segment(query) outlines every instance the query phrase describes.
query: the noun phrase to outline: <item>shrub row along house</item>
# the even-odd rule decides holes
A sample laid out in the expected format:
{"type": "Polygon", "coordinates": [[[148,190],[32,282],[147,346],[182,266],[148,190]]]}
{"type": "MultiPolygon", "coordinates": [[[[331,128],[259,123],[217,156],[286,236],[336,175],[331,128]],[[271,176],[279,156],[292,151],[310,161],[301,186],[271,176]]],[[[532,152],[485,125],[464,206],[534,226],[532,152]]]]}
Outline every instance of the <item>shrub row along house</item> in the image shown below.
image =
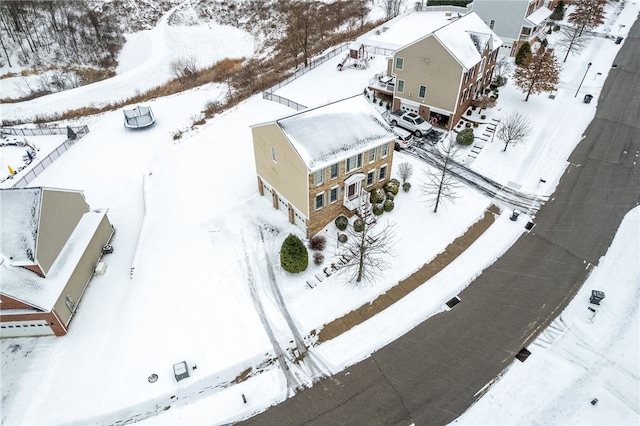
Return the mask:
{"type": "Polygon", "coordinates": [[[290,222],[300,227],[308,237],[315,235],[340,214],[352,217],[358,205],[358,198],[362,190],[367,190],[384,185],[390,178],[396,137],[385,120],[362,94],[301,112],[267,123],[252,126],[255,160],[259,193],[270,198],[274,208],[281,210],[288,216],[290,222]]]}
{"type": "Polygon", "coordinates": [[[502,41],[475,13],[469,13],[397,50],[390,59],[387,69],[387,76],[381,79],[384,84],[373,84],[369,88],[382,98],[393,98],[393,108],[416,113],[433,124],[450,129],[455,125],[474,99],[483,94],[485,89],[490,85],[494,67],[502,41]]]}
{"type": "Polygon", "coordinates": [[[64,335],[102,255],[114,232],[105,211],[90,209],[82,193],[77,191],[37,187],[38,188],[0,189],[0,337],[9,337],[49,335],[64,335]]]}

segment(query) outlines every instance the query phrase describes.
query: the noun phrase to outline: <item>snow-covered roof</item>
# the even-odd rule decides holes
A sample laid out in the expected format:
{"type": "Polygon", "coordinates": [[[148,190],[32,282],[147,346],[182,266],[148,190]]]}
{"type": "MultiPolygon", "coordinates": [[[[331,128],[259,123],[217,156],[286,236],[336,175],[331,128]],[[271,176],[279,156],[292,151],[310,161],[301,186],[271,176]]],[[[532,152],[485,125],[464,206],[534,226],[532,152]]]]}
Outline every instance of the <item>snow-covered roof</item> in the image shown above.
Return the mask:
{"type": "Polygon", "coordinates": [[[526,21],[534,26],[541,24],[547,18],[552,14],[552,11],[545,7],[541,7],[530,15],[525,18],[526,21]]]}
{"type": "Polygon", "coordinates": [[[378,111],[367,101],[363,95],[358,95],[346,99],[295,114],[276,121],[310,171],[316,170],[329,165],[376,146],[396,139],[390,127],[378,111]]]}
{"type": "Polygon", "coordinates": [[[465,69],[469,69],[481,61],[481,53],[486,46],[491,50],[498,48],[503,42],[484,22],[476,13],[472,12],[435,31],[433,34],[442,44],[446,48],[450,51],[453,57],[456,58],[465,69]]]}
{"type": "Polygon", "coordinates": [[[6,261],[0,262],[0,293],[7,296],[33,306],[46,312],[51,310],[70,278],[104,216],[106,215],[106,211],[91,211],[84,214],[51,268],[46,278],[37,275],[23,268],[12,266],[6,261]]]}
{"type": "Polygon", "coordinates": [[[35,261],[38,228],[41,208],[42,188],[28,188],[14,189],[0,189],[0,254],[4,257],[13,265],[19,266],[34,265],[35,261]]]}

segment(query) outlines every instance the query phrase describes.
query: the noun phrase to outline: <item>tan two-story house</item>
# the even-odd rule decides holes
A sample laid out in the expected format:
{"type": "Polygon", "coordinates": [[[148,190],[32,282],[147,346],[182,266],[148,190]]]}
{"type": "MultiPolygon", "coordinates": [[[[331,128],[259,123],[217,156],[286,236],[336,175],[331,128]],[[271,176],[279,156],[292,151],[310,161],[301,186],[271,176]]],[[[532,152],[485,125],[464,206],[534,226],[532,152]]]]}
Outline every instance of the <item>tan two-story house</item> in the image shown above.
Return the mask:
{"type": "Polygon", "coordinates": [[[384,119],[362,94],[339,101],[304,111],[270,122],[252,126],[255,160],[259,193],[269,198],[273,207],[287,215],[289,222],[300,227],[308,237],[314,236],[339,215],[353,216],[358,205],[358,198],[362,191],[381,186],[390,179],[395,141],[396,137],[384,119]]]}
{"type": "Polygon", "coordinates": [[[502,42],[492,30],[474,13],[470,13],[397,50],[394,54],[390,66],[390,74],[395,80],[393,96],[393,108],[416,113],[433,124],[450,129],[454,126],[474,99],[481,95],[486,87],[490,84],[498,52],[502,42]]]}
{"type": "Polygon", "coordinates": [[[66,334],[71,321],[114,231],[104,210],[91,210],[81,191],[36,187],[38,188],[0,189],[0,337],[11,337],[54,335],[60,336],[66,334]]]}

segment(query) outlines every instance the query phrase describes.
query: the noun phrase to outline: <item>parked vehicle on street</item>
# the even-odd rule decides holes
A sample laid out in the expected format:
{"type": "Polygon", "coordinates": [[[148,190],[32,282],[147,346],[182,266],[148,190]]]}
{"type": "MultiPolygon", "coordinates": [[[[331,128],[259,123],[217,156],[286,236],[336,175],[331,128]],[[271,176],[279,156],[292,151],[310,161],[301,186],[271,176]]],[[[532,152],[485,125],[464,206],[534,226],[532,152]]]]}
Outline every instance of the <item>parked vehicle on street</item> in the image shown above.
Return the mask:
{"type": "Polygon", "coordinates": [[[397,150],[404,149],[411,145],[413,141],[413,137],[412,133],[400,127],[392,127],[392,130],[396,136],[395,149],[397,150]]]}
{"type": "Polygon", "coordinates": [[[407,112],[400,110],[395,110],[389,114],[389,121],[392,126],[399,126],[414,133],[416,137],[421,137],[432,131],[432,125],[430,124],[417,114],[412,112],[407,112]]]}

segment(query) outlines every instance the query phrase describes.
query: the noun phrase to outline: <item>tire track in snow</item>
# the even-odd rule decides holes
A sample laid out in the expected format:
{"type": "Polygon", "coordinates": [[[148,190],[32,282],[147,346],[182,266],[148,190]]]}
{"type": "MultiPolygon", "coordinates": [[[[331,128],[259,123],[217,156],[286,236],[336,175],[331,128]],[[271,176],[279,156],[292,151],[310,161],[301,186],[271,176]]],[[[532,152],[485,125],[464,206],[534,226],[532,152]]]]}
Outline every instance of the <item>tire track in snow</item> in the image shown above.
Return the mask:
{"type": "MultiPolygon", "coordinates": [[[[298,353],[296,360],[302,365],[307,367],[309,371],[309,377],[314,383],[332,375],[328,367],[326,366],[315,352],[310,352],[308,346],[293,319],[285,303],[284,299],[277,283],[274,270],[266,247],[265,245],[264,252],[267,269],[268,280],[278,308],[285,319],[294,339],[298,353]],[[317,362],[313,358],[317,358],[317,362]],[[318,363],[323,366],[318,366],[318,363]]],[[[263,231],[260,227],[259,231],[263,246],[265,242],[263,231]]]]}
{"type": "Polygon", "coordinates": [[[244,251],[244,258],[247,270],[247,280],[251,297],[254,303],[256,310],[275,352],[276,358],[280,366],[286,381],[287,387],[287,398],[295,393],[296,390],[303,387],[298,375],[296,375],[291,371],[284,352],[281,347],[270,324],[261,301],[258,294],[255,280],[244,238],[242,236],[242,243],[244,251]]]}

